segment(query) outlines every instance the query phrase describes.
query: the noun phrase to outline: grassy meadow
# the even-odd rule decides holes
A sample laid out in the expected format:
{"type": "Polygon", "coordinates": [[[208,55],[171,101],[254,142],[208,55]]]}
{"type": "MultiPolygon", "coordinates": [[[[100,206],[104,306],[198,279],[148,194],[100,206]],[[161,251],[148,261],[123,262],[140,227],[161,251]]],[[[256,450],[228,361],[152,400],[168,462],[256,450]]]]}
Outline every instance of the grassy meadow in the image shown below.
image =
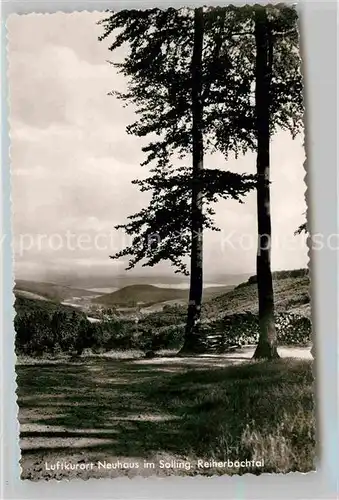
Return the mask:
{"type": "Polygon", "coordinates": [[[315,414],[313,406],[313,389],[312,362],[310,358],[309,277],[299,272],[294,276],[287,272],[275,276],[274,286],[277,306],[276,325],[280,348],[286,351],[287,355],[274,362],[252,361],[247,345],[257,343],[256,284],[253,279],[217,296],[206,297],[203,307],[202,331],[211,341],[206,344],[206,352],[196,356],[178,357],[187,307],[158,304],[157,312],[141,314],[136,324],[133,311],[121,313],[115,308],[98,311],[99,323],[88,323],[86,311],[56,301],[33,299],[17,294],[16,306],[17,350],[17,373],[22,479],[113,477],[121,475],[211,475],[273,472],[284,473],[295,471],[306,472],[314,469],[315,447],[315,414]],[[51,464],[73,464],[74,470],[63,469],[51,470],[51,464]],[[222,336],[226,343],[223,349],[213,347],[213,340],[222,336]],[[124,463],[126,468],[100,467],[105,461],[109,464],[124,463]],[[211,466],[201,468],[198,461],[207,461],[211,466]],[[226,348],[229,343],[238,345],[237,350],[226,348]],[[242,467],[236,461],[250,461],[242,467]],[[306,359],[299,359],[302,353],[307,353],[306,359]],[[154,468],[145,466],[145,462],[153,464],[154,468]],[[153,356],[146,356],[151,348],[153,356]]]}
{"type": "Polygon", "coordinates": [[[315,447],[315,418],[313,404],[313,388],[312,362],[303,360],[283,359],[272,362],[243,362],[239,359],[207,357],[188,358],[171,357],[148,360],[140,358],[132,359],[89,358],[73,363],[66,361],[22,364],[17,366],[18,397],[22,459],[22,479],[112,477],[123,474],[158,475],[178,474],[193,475],[235,474],[272,472],[285,473],[294,471],[307,472],[314,469],[315,447]],[[198,469],[196,465],[200,459],[209,461],[264,460],[264,467],[215,467],[198,469]],[[50,471],[46,465],[57,461],[84,464],[95,463],[93,470],[50,471]],[[109,462],[121,461],[139,463],[139,469],[113,470],[99,470],[96,464],[105,460],[109,462]],[[191,463],[190,470],[175,467],[177,461],[191,463]],[[157,465],[154,470],[143,468],[144,459],[157,465]],[[161,459],[173,467],[161,468],[161,459]]]}

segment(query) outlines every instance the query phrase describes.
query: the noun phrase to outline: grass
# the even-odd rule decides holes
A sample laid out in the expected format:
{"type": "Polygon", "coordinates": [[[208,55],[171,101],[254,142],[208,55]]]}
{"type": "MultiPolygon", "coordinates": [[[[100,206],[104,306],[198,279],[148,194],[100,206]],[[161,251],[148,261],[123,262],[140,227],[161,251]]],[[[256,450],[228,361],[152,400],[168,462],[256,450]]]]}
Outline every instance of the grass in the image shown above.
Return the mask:
{"type": "MultiPolygon", "coordinates": [[[[81,440],[81,450],[89,461],[127,457],[134,460],[151,459],[161,454],[177,459],[184,457],[193,463],[199,459],[223,461],[232,460],[264,460],[264,468],[205,469],[199,472],[206,474],[279,472],[284,473],[293,471],[306,472],[314,470],[315,446],[315,418],[312,389],[313,378],[311,361],[283,359],[272,362],[250,362],[240,365],[216,367],[203,357],[197,357],[188,364],[186,359],[158,360],[88,358],[77,364],[62,361],[58,364],[46,362],[39,367],[26,365],[17,366],[19,416],[23,449],[22,462],[23,478],[41,478],[41,462],[47,458],[77,460],[81,440]]],[[[173,470],[174,474],[196,474],[196,469],[190,472],[173,470]]]]}
{"type": "MultiPolygon", "coordinates": [[[[21,354],[17,355],[17,360],[16,365],[21,366],[51,364],[56,364],[72,362],[81,363],[95,359],[131,360],[144,358],[145,354],[144,351],[133,349],[115,350],[100,352],[95,352],[91,349],[85,349],[81,356],[73,356],[68,353],[59,353],[56,355],[45,353],[40,357],[21,354]]],[[[162,355],[168,354],[172,355],[178,351],[172,350],[163,350],[158,352],[162,355]]]]}
{"type": "MultiPolygon", "coordinates": [[[[207,303],[202,306],[203,317],[214,317],[220,314],[228,314],[247,311],[256,313],[258,310],[258,304],[257,283],[251,284],[246,283],[223,295],[213,298],[207,303]]],[[[300,277],[290,277],[277,279],[273,281],[275,304],[275,308],[277,312],[286,312],[300,306],[306,306],[309,310],[309,291],[310,283],[308,275],[300,277]]]]}
{"type": "MultiPolygon", "coordinates": [[[[258,295],[256,283],[245,283],[225,293],[220,290],[217,296],[210,295],[205,297],[202,307],[202,321],[212,321],[231,314],[249,312],[257,314],[258,310],[258,295]]],[[[308,276],[285,277],[282,272],[282,276],[273,281],[275,300],[275,308],[277,313],[289,312],[310,318],[311,314],[309,290],[310,282],[308,276]]],[[[158,326],[173,325],[184,325],[186,320],[187,308],[184,306],[177,305],[177,307],[159,312],[150,313],[146,318],[140,321],[146,323],[159,322],[158,326]]]]}

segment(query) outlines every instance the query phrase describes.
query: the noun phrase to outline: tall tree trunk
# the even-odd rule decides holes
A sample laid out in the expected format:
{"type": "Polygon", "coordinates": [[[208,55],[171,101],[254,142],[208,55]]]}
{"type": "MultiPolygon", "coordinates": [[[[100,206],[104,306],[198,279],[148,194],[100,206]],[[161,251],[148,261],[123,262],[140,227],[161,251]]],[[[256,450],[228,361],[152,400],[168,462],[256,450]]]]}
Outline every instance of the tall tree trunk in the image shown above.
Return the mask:
{"type": "Polygon", "coordinates": [[[279,357],[277,350],[277,339],[274,316],[274,300],[271,267],[271,227],[270,204],[270,132],[269,128],[270,114],[270,85],[272,69],[272,58],[273,48],[266,8],[257,6],[255,13],[256,66],[256,88],[255,95],[257,139],[257,172],[258,176],[257,193],[258,241],[257,264],[257,277],[259,304],[259,323],[260,333],[258,345],[254,354],[254,358],[274,359],[279,357]]]}
{"type": "Polygon", "coordinates": [[[202,64],[204,25],[203,7],[195,9],[194,16],[194,43],[192,59],[192,106],[193,124],[192,128],[193,152],[192,205],[191,219],[192,239],[190,274],[190,285],[188,310],[184,344],[180,352],[183,353],[198,352],[201,348],[199,337],[199,327],[203,287],[203,198],[201,180],[203,169],[203,156],[204,152],[203,137],[203,113],[202,90],[202,64]]]}

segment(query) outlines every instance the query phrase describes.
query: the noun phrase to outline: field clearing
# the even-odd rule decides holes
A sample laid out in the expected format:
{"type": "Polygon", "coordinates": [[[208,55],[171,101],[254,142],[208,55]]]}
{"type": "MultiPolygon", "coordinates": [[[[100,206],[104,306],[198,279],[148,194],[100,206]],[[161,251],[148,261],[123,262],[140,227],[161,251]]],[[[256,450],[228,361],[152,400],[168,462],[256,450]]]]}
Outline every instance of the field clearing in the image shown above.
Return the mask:
{"type": "Polygon", "coordinates": [[[113,477],[123,475],[181,475],[238,473],[287,472],[294,471],[307,472],[314,469],[313,461],[315,452],[312,360],[286,358],[271,362],[252,362],[248,357],[235,354],[228,356],[203,356],[186,358],[140,359],[87,358],[76,363],[64,360],[17,366],[18,398],[22,456],[22,479],[113,477]],[[196,469],[198,459],[209,460],[264,460],[264,467],[196,469]],[[94,463],[94,468],[87,470],[48,470],[48,465],[58,462],[87,465],[94,463]],[[119,461],[138,464],[138,468],[99,470],[98,461],[111,463],[119,461]],[[155,469],[143,468],[144,459],[155,464],[155,469]],[[176,466],[180,463],[188,462],[193,466],[188,470],[176,466]],[[171,467],[162,469],[160,460],[166,461],[171,467]]]}

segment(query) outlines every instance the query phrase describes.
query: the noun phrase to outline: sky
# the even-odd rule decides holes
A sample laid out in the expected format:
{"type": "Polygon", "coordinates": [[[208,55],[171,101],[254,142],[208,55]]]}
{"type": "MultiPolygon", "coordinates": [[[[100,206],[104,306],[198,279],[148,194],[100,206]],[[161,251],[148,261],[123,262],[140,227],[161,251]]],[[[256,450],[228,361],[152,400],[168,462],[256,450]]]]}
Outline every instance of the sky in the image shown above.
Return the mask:
{"type": "MultiPolygon", "coordinates": [[[[114,231],[114,225],[126,222],[126,217],[140,210],[147,202],[148,196],[131,183],[132,179],[145,177],[147,170],[139,165],[145,158],[141,150],[144,140],[126,134],[125,127],[136,119],[133,109],[123,107],[122,102],[107,94],[113,89],[124,90],[126,81],[107,60],[123,58],[125,48],[113,55],[107,48],[113,39],[98,42],[102,29],[96,23],[105,13],[71,13],[12,15],[7,22],[10,100],[12,211],[16,278],[38,279],[60,272],[65,275],[108,276],[123,273],[127,262],[108,259],[110,255],[129,242],[123,232],[114,231]]],[[[308,262],[307,247],[303,236],[294,237],[294,231],[304,220],[305,200],[303,136],[292,141],[288,133],[279,131],[271,142],[271,201],[273,236],[272,265],[273,270],[306,267],[308,262]]],[[[256,245],[256,196],[252,192],[242,205],[234,201],[218,202],[215,220],[222,232],[204,232],[204,275],[255,273],[256,245]]],[[[255,158],[254,154],[226,162],[222,155],[206,156],[205,165],[239,172],[255,172],[255,158]]],[[[166,263],[151,269],[138,268],[138,273],[174,274],[166,263]]]]}

